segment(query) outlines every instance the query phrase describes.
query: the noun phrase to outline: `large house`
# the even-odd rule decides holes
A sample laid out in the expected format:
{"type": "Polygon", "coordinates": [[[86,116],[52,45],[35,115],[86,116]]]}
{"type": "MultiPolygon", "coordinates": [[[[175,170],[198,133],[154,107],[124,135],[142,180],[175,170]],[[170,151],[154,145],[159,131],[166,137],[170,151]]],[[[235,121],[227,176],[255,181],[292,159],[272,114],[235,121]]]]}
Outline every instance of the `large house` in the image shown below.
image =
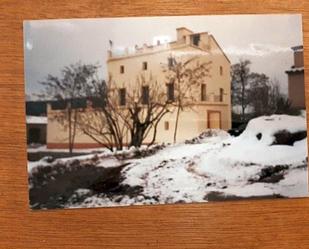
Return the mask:
{"type": "MultiPolygon", "coordinates": [[[[204,82],[195,87],[194,92],[195,97],[191,107],[183,110],[180,115],[177,132],[177,143],[198,135],[207,129],[218,129],[229,130],[231,127],[231,91],[230,62],[212,34],[205,32],[199,33],[195,33],[185,27],[177,28],[177,40],[170,42],[162,42],[158,40],[155,45],[148,45],[144,44],[141,48],[137,46],[132,50],[126,48],[122,54],[116,53],[112,48],[108,52],[107,68],[112,80],[119,90],[118,92],[119,104],[125,108],[127,94],[137,87],[137,77],[142,75],[144,79],[150,79],[159,83],[159,88],[166,93],[166,98],[173,100],[174,92],[174,86],[172,82],[167,82],[167,72],[163,69],[165,65],[169,65],[169,58],[177,58],[178,61],[190,61],[192,66],[201,64],[208,63],[209,77],[205,78],[204,82]]],[[[59,148],[67,146],[67,131],[56,121],[51,118],[54,111],[49,105],[48,110],[48,125],[47,146],[50,148],[59,148]]],[[[158,126],[157,130],[156,143],[169,142],[173,142],[173,136],[176,120],[176,109],[163,117],[158,126]]],[[[93,140],[84,134],[80,133],[76,136],[75,144],[75,148],[99,146],[93,140]]],[[[138,86],[146,97],[149,90],[146,86],[138,86]]],[[[150,139],[150,134],[145,141],[146,144],[150,139]]],[[[125,143],[129,141],[129,137],[127,137],[125,143]]]]}
{"type": "Polygon", "coordinates": [[[295,108],[305,109],[305,94],[304,89],[305,91],[304,80],[304,63],[303,50],[303,46],[294,46],[296,47],[292,47],[292,49],[294,53],[294,65],[292,65],[290,69],[286,71],[286,72],[288,76],[288,95],[292,105],[295,108]]]}

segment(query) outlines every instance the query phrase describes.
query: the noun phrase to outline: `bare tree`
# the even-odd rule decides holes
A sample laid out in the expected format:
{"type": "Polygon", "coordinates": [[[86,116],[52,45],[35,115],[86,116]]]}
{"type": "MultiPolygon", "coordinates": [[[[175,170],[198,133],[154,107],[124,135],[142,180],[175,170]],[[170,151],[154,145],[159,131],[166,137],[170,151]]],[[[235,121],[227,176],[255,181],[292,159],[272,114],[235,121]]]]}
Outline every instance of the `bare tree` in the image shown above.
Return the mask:
{"type": "Polygon", "coordinates": [[[53,118],[57,120],[64,128],[68,130],[68,138],[69,152],[72,153],[74,145],[76,135],[77,131],[77,123],[80,109],[78,103],[81,99],[86,97],[86,93],[85,88],[87,84],[89,84],[92,79],[98,68],[98,65],[76,63],[65,67],[61,72],[61,75],[59,76],[48,75],[45,81],[40,82],[44,87],[44,92],[40,95],[46,99],[50,99],[54,103],[62,105],[61,110],[55,111],[53,118]]]}
{"type": "Polygon", "coordinates": [[[114,86],[111,79],[106,82],[97,78],[92,80],[91,84],[89,84],[87,90],[91,106],[88,107],[88,110],[81,115],[79,123],[79,128],[83,133],[91,138],[99,144],[113,151],[115,147],[118,150],[122,150],[124,145],[124,139],[127,133],[127,125],[126,123],[129,116],[128,112],[120,108],[119,109],[118,96],[118,88],[114,86]]]}
{"type": "Polygon", "coordinates": [[[281,92],[280,86],[280,82],[276,79],[274,79],[269,82],[269,101],[268,105],[269,109],[269,114],[282,114],[299,115],[300,113],[298,109],[297,108],[293,108],[291,102],[285,94],[281,92]]]}
{"type": "Polygon", "coordinates": [[[140,147],[148,135],[152,132],[152,136],[149,143],[150,145],[154,143],[156,138],[157,132],[157,128],[159,123],[166,114],[170,112],[170,106],[166,96],[165,88],[156,81],[151,77],[147,79],[142,75],[137,77],[135,86],[127,93],[127,100],[126,107],[130,118],[126,120],[126,124],[129,130],[131,139],[130,146],[140,147]]]}
{"type": "Polygon", "coordinates": [[[169,111],[169,104],[166,98],[165,88],[152,78],[146,79],[143,75],[139,75],[136,79],[136,83],[131,87],[127,89],[122,88],[110,77],[107,82],[96,79],[92,81],[87,92],[93,107],[89,107],[87,111],[80,116],[79,129],[85,134],[101,145],[113,151],[114,146],[118,150],[122,150],[124,145],[124,139],[129,140],[128,146],[140,147],[148,135],[150,136],[149,144],[153,144],[156,138],[158,125],[160,121],[169,111]]]}
{"type": "Polygon", "coordinates": [[[174,57],[170,57],[168,60],[167,68],[163,71],[167,72],[166,77],[168,84],[173,84],[174,96],[169,96],[169,100],[171,101],[176,108],[176,117],[174,133],[174,144],[177,139],[177,133],[180,114],[183,111],[188,108],[191,108],[194,103],[198,100],[198,96],[200,96],[196,93],[200,90],[201,84],[206,82],[206,77],[211,77],[210,72],[211,61],[202,63],[199,62],[198,57],[193,57],[183,62],[181,59],[177,59],[174,57]]]}
{"type": "Polygon", "coordinates": [[[249,92],[249,85],[250,69],[249,67],[251,63],[249,60],[240,60],[240,62],[233,65],[232,66],[231,71],[232,83],[232,102],[234,106],[239,105],[241,106],[241,117],[242,121],[245,121],[245,115],[246,109],[248,106],[250,98],[248,98],[249,92]]]}
{"type": "Polygon", "coordinates": [[[271,110],[271,101],[277,96],[270,96],[271,91],[273,90],[274,95],[276,89],[272,89],[269,78],[264,74],[256,73],[250,73],[248,79],[250,87],[248,91],[249,92],[247,96],[248,97],[247,104],[248,102],[253,109],[253,111],[255,116],[259,116],[267,114],[272,111],[271,110]]]}

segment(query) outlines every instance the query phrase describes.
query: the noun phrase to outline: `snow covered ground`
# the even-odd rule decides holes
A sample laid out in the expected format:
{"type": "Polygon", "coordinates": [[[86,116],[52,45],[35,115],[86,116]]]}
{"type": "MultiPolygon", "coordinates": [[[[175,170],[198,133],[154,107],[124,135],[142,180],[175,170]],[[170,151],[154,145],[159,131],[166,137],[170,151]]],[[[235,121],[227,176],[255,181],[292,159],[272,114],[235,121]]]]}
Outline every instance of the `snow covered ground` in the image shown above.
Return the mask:
{"type": "MultiPolygon", "coordinates": [[[[138,187],[139,191],[133,194],[124,192],[109,194],[103,191],[99,193],[87,188],[76,189],[71,198],[65,203],[64,207],[76,208],[81,207],[115,206],[120,205],[144,204],[185,203],[242,198],[267,197],[295,197],[308,196],[307,153],[307,138],[296,141],[292,145],[276,144],[276,133],[284,131],[292,134],[306,131],[306,118],[302,116],[273,115],[260,117],[252,120],[248,123],[246,130],[239,137],[232,137],[227,133],[221,130],[209,130],[205,132],[203,137],[190,142],[167,146],[152,155],[140,158],[120,157],[111,153],[103,152],[75,158],[58,159],[51,164],[43,160],[28,164],[29,174],[33,174],[38,166],[43,167],[63,163],[67,163],[77,160],[85,164],[93,161],[92,157],[96,157],[95,165],[104,168],[117,167],[126,164],[121,170],[121,185],[131,190],[138,187]],[[75,201],[78,196],[79,201],[75,201]]],[[[133,153],[134,148],[124,153],[133,153]]]]}

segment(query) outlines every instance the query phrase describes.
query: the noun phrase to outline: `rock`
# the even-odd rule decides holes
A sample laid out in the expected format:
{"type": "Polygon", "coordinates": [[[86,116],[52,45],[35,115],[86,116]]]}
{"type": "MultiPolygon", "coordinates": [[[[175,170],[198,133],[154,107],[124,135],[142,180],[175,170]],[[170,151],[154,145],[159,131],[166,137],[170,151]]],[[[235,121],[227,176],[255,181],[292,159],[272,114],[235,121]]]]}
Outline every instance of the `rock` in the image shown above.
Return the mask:
{"type": "Polygon", "coordinates": [[[274,138],[274,142],[270,145],[286,145],[293,146],[293,144],[297,141],[299,141],[307,137],[307,132],[305,131],[298,131],[300,132],[290,133],[289,131],[285,130],[281,130],[274,134],[275,140],[274,138]]]}
{"type": "Polygon", "coordinates": [[[211,191],[205,195],[203,199],[207,201],[219,201],[236,200],[251,199],[255,200],[256,199],[267,199],[278,198],[282,198],[284,197],[278,194],[269,195],[255,196],[248,196],[244,197],[235,195],[226,194],[222,192],[216,191],[211,191]]]}
{"type": "Polygon", "coordinates": [[[53,156],[46,156],[42,158],[41,161],[44,162],[48,163],[52,163],[54,160],[53,156]]]}
{"type": "Polygon", "coordinates": [[[121,172],[123,168],[130,164],[131,163],[126,163],[117,167],[107,168],[106,167],[104,173],[100,175],[101,176],[95,180],[90,186],[90,190],[91,189],[97,192],[104,192],[102,193],[118,191],[117,190],[117,188],[119,188],[122,181],[122,179],[121,172]]]}
{"type": "Polygon", "coordinates": [[[254,178],[249,179],[249,182],[252,183],[260,182],[269,183],[276,183],[284,179],[284,177],[285,171],[290,167],[287,165],[277,165],[275,166],[270,166],[262,169],[260,173],[258,174],[257,178],[252,179],[254,178]]]}

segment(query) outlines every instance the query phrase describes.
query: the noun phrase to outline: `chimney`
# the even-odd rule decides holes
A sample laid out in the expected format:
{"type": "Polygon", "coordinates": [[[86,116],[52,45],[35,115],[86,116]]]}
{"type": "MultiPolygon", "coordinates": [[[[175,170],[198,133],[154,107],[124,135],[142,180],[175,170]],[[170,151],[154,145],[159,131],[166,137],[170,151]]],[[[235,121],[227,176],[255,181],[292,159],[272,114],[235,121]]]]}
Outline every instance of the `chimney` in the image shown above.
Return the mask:
{"type": "Polygon", "coordinates": [[[187,39],[186,37],[193,33],[192,31],[184,27],[181,27],[176,29],[177,33],[177,42],[180,43],[186,43],[187,39]]]}
{"type": "Polygon", "coordinates": [[[303,67],[304,65],[303,48],[303,46],[294,46],[296,47],[292,47],[292,49],[294,52],[294,67],[303,67]]]}

